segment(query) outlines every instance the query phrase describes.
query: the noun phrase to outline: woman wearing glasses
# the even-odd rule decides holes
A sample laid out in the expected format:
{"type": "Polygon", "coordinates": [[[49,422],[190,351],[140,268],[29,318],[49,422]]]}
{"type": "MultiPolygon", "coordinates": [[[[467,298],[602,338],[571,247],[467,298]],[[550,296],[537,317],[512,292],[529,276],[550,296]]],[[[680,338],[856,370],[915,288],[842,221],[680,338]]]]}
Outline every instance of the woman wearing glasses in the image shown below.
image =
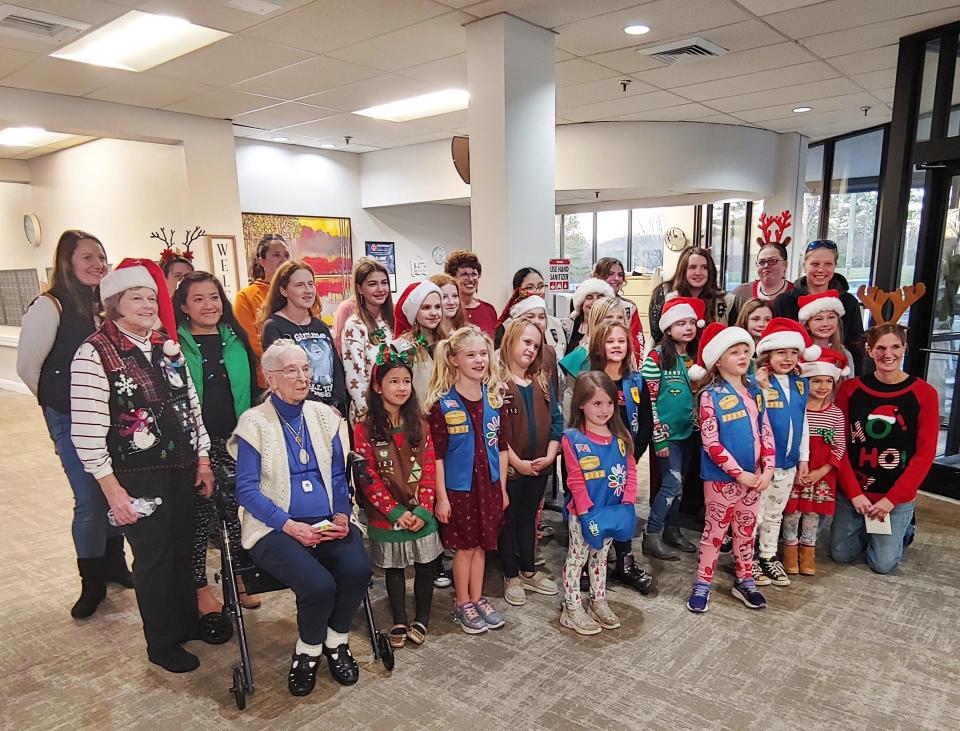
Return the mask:
{"type": "Polygon", "coordinates": [[[742,284],[733,290],[733,301],[728,319],[729,322],[736,322],[742,307],[752,300],[771,303],[782,294],[789,292],[794,288],[794,284],[787,279],[788,256],[786,247],[782,244],[774,242],[767,242],[760,249],[756,263],[758,279],[742,284]]]}
{"type": "Polygon", "coordinates": [[[478,258],[473,252],[466,250],[455,250],[448,256],[445,266],[445,272],[456,279],[459,285],[461,302],[470,323],[477,326],[490,338],[494,338],[498,322],[496,310],[490,303],[480,300],[477,296],[479,282],[482,272],[482,268],[478,258]]]}
{"type": "MultiPolygon", "coordinates": [[[[513,286],[513,291],[498,320],[499,324],[494,340],[498,349],[506,327],[510,324],[512,308],[522,300],[532,296],[546,300],[546,286],[541,273],[533,267],[523,267],[514,274],[512,282],[513,286]]],[[[548,314],[544,309],[545,322],[541,328],[544,332],[544,345],[550,345],[554,350],[558,361],[564,356],[566,347],[566,338],[560,319],[548,314]]]]}
{"type": "Polygon", "coordinates": [[[856,374],[863,372],[865,354],[862,345],[864,338],[863,322],[859,302],[849,291],[849,286],[846,279],[836,271],[838,252],[836,243],[830,240],[819,239],[810,242],[806,247],[803,260],[803,275],[795,283],[795,287],[777,297],[773,304],[774,316],[798,320],[800,307],[799,302],[800,297],[813,294],[821,294],[831,290],[837,291],[844,310],[841,320],[841,333],[843,344],[853,355],[853,367],[856,374]]]}

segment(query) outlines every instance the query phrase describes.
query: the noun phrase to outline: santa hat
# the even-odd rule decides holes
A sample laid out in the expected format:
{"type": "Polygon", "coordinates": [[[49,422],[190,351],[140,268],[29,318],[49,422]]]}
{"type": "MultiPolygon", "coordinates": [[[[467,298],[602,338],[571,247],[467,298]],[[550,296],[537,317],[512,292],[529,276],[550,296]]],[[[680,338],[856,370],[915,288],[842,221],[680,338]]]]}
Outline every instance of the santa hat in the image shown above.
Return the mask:
{"type": "Polygon", "coordinates": [[[611,287],[606,281],[596,278],[588,278],[582,282],[576,289],[572,297],[573,305],[572,317],[576,318],[581,312],[582,305],[586,297],[591,294],[596,294],[605,297],[613,298],[615,296],[611,287]]]}
{"type": "Polygon", "coordinates": [[[809,334],[798,322],[782,317],[775,317],[770,321],[757,345],[756,352],[761,353],[783,349],[795,349],[799,351],[803,359],[809,361],[815,360],[820,356],[821,350],[820,346],[814,345],[809,334]]]}
{"type": "Polygon", "coordinates": [[[747,345],[752,357],[754,350],[754,342],[752,336],[744,329],[715,322],[708,324],[701,334],[697,363],[688,370],[688,374],[692,380],[700,380],[706,376],[709,369],[713,367],[726,350],[736,345],[741,344],[747,345]]]}
{"type": "Polygon", "coordinates": [[[834,312],[841,317],[846,313],[838,291],[832,289],[818,294],[801,295],[798,299],[799,310],[797,318],[801,323],[805,323],[817,314],[824,312],[834,312]]]}
{"type": "Polygon", "coordinates": [[[125,258],[118,264],[100,281],[100,295],[102,300],[133,288],[148,288],[157,293],[160,323],[172,341],[170,349],[167,343],[164,344],[164,353],[172,358],[179,353],[176,323],[171,298],[167,289],[165,276],[159,266],[151,260],[140,258],[125,258]],[[177,352],[172,352],[175,346],[177,352]]]}
{"type": "Polygon", "coordinates": [[[705,305],[702,299],[677,296],[666,301],[662,311],[659,323],[659,329],[665,333],[669,327],[682,320],[689,319],[695,320],[697,328],[704,328],[705,305]]]}
{"type": "Polygon", "coordinates": [[[546,303],[544,299],[537,295],[530,295],[519,300],[511,307],[509,312],[510,318],[515,319],[520,317],[526,313],[536,309],[544,309],[546,312],[546,303]]]}
{"type": "Polygon", "coordinates": [[[845,354],[829,348],[822,348],[819,357],[811,361],[804,360],[801,364],[801,371],[803,376],[809,378],[815,376],[830,376],[836,381],[850,374],[847,358],[845,354]]]}
{"type": "Polygon", "coordinates": [[[432,282],[427,280],[408,285],[398,300],[395,306],[395,335],[399,335],[412,329],[412,325],[416,320],[416,316],[428,294],[435,293],[442,296],[440,288],[432,282]]]}

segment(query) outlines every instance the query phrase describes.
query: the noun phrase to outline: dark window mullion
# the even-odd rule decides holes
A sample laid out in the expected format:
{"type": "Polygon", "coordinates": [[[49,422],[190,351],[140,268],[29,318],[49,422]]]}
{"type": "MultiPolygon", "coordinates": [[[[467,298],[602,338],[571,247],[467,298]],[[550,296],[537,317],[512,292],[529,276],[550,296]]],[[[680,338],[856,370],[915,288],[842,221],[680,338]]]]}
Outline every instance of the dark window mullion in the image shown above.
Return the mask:
{"type": "Polygon", "coordinates": [[[827,239],[829,229],[830,197],[832,183],[835,141],[828,141],[823,146],[823,170],[820,215],[817,237],[820,239],[827,239]]]}
{"type": "Polygon", "coordinates": [[[953,94],[953,86],[954,72],[957,60],[957,34],[950,34],[941,37],[933,108],[931,118],[930,140],[936,140],[946,137],[953,94]]]}

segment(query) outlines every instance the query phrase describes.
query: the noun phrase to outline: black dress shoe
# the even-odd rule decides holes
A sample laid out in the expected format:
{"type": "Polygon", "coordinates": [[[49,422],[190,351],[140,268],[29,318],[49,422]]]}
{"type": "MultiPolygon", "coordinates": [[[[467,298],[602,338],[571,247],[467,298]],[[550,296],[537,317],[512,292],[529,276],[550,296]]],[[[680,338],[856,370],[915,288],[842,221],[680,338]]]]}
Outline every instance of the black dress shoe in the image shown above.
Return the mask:
{"type": "Polygon", "coordinates": [[[698,553],[698,547],[686,538],[679,527],[675,526],[665,526],[662,536],[664,543],[683,552],[690,553],[698,553]]]}
{"type": "Polygon", "coordinates": [[[318,656],[294,653],[292,657],[292,662],[288,677],[288,689],[293,696],[305,696],[311,693],[315,685],[316,675],[320,660],[318,656]]]}
{"type": "Polygon", "coordinates": [[[327,658],[329,664],[331,675],[335,681],[343,685],[353,685],[359,680],[359,667],[353,658],[347,643],[339,645],[334,651],[324,645],[323,653],[327,658]]]}
{"type": "Polygon", "coordinates": [[[151,662],[160,666],[169,672],[178,673],[190,672],[199,666],[199,659],[179,645],[173,645],[172,647],[157,651],[148,652],[148,657],[151,662]]]}

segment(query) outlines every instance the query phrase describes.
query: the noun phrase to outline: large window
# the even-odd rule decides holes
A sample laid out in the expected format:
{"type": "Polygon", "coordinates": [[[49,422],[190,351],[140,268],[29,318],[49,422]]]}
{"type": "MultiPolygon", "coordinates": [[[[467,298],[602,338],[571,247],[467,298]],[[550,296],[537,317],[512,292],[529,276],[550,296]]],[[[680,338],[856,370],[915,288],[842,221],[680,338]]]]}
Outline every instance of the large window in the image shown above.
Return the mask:
{"type": "Polygon", "coordinates": [[[628,248],[627,243],[629,232],[629,211],[624,210],[598,212],[596,216],[596,258],[614,257],[623,262],[627,261],[628,248]]]}
{"type": "MultiPolygon", "coordinates": [[[[641,208],[632,210],[632,254],[631,269],[643,269],[652,270],[663,265],[663,250],[666,230],[671,227],[667,224],[670,216],[670,210],[666,208],[641,208]]],[[[685,229],[684,233],[690,234],[685,229]]]]}
{"type": "Polygon", "coordinates": [[[749,279],[750,247],[750,234],[756,215],[753,210],[754,204],[749,201],[733,201],[708,205],[701,208],[702,216],[702,226],[695,244],[709,249],[718,271],[719,286],[729,291],[749,279]]]}
{"type": "Polygon", "coordinates": [[[574,286],[590,276],[594,260],[593,248],[594,242],[594,213],[576,213],[562,216],[563,238],[562,256],[570,260],[570,270],[571,286],[574,286]]]}
{"type": "Polygon", "coordinates": [[[804,194],[803,227],[802,240],[798,243],[802,245],[812,240],[819,238],[820,216],[821,203],[823,192],[823,178],[824,150],[823,145],[809,147],[807,156],[804,194]]]}

